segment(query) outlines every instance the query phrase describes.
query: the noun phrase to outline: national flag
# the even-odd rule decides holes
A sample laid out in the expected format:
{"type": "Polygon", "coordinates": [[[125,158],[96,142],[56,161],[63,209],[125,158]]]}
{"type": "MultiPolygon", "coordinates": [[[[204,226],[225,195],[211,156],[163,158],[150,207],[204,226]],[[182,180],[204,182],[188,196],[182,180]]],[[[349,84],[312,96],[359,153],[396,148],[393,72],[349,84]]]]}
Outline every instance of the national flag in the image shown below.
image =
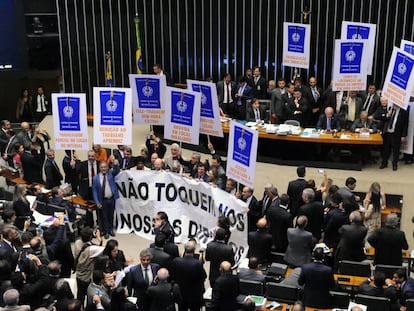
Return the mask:
{"type": "Polygon", "coordinates": [[[106,82],[107,86],[112,87],[113,87],[112,69],[111,59],[111,55],[109,51],[105,56],[106,56],[106,82]]]}
{"type": "Polygon", "coordinates": [[[137,46],[136,53],[136,70],[137,74],[142,74],[143,69],[142,62],[142,54],[141,45],[140,32],[139,27],[140,19],[138,15],[136,15],[134,19],[134,21],[136,33],[137,46]]]}

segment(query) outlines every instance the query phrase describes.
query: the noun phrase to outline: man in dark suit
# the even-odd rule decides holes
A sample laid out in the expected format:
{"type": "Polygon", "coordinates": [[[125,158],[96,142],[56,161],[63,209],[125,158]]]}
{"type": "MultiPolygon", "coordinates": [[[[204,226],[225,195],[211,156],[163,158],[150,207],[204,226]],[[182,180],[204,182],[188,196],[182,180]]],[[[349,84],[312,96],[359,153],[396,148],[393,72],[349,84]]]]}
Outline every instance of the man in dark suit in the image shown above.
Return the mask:
{"type": "Polygon", "coordinates": [[[251,100],[251,105],[247,110],[246,120],[250,122],[258,122],[258,123],[262,122],[267,123],[268,121],[268,115],[265,110],[260,105],[259,99],[255,98],[251,100]]]}
{"type": "Polygon", "coordinates": [[[265,184],[263,196],[262,198],[258,203],[261,209],[261,217],[265,215],[266,215],[267,211],[270,206],[271,202],[271,200],[269,196],[269,192],[272,187],[273,189],[273,184],[269,183],[268,183],[266,184],[265,184]]]}
{"type": "Polygon", "coordinates": [[[166,242],[166,238],[164,234],[161,233],[155,237],[155,240],[154,247],[151,247],[148,249],[152,256],[152,258],[151,262],[158,264],[160,267],[165,268],[169,270],[171,269],[172,258],[171,257],[166,251],[165,253],[164,247],[166,242]]]}
{"type": "Polygon", "coordinates": [[[318,243],[321,237],[321,231],[324,218],[324,207],[322,202],[314,201],[315,197],[315,193],[313,189],[309,188],[305,188],[302,193],[302,198],[305,204],[300,207],[299,206],[298,215],[305,215],[308,220],[308,224],[306,228],[307,231],[311,232],[313,236],[318,243]]]}
{"type": "Polygon", "coordinates": [[[179,306],[179,310],[184,310],[199,311],[203,304],[204,283],[207,276],[202,262],[194,257],[195,251],[195,241],[188,241],[184,247],[184,257],[178,257],[173,260],[172,269],[174,280],[180,287],[182,296],[182,300],[179,306]]]}
{"type": "Polygon", "coordinates": [[[361,98],[356,96],[357,92],[353,91],[349,91],[347,96],[345,100],[342,104],[340,110],[340,116],[342,124],[341,123],[341,128],[350,129],[352,125],[353,122],[357,119],[360,114],[360,112],[362,109],[362,100],[361,98]]]}
{"type": "Polygon", "coordinates": [[[341,238],[335,253],[335,271],[341,260],[345,260],[356,261],[360,262],[366,259],[365,252],[364,254],[365,237],[367,233],[367,228],[363,225],[362,221],[362,217],[359,211],[354,211],[349,215],[350,224],[343,225],[339,230],[339,233],[341,238]]]}
{"type": "Polygon", "coordinates": [[[179,285],[175,283],[171,283],[168,281],[169,277],[169,273],[167,269],[161,268],[157,271],[156,282],[148,287],[146,294],[150,301],[150,311],[156,311],[175,310],[175,303],[180,303],[182,299],[179,285]]]}
{"type": "Polygon", "coordinates": [[[148,150],[148,154],[151,155],[155,152],[157,154],[159,158],[163,158],[166,152],[166,147],[163,143],[159,137],[155,136],[155,135],[154,131],[150,131],[150,132],[147,137],[146,142],[146,146],[148,150]],[[152,139],[153,143],[151,145],[151,141],[152,139]]]}
{"type": "Polygon", "coordinates": [[[406,307],[406,300],[409,299],[413,299],[414,297],[414,279],[407,277],[407,273],[404,267],[399,269],[397,269],[393,275],[393,280],[386,279],[386,284],[389,286],[393,285],[400,289],[400,295],[399,299],[400,301],[400,305],[403,307],[399,310],[406,310],[405,305],[406,307]]]}
{"type": "Polygon", "coordinates": [[[293,95],[293,102],[288,102],[290,103],[286,106],[287,116],[287,120],[295,120],[299,121],[301,126],[303,127],[311,125],[312,114],[312,110],[307,99],[302,95],[302,89],[295,87],[293,95]]]}
{"type": "Polygon", "coordinates": [[[275,247],[277,252],[285,252],[288,244],[287,233],[288,228],[292,227],[292,218],[290,213],[286,209],[282,207],[278,204],[271,204],[267,212],[267,217],[266,217],[269,222],[269,226],[272,237],[273,244],[275,247]]]}
{"type": "Polygon", "coordinates": [[[255,98],[262,99],[266,99],[267,95],[267,83],[266,79],[262,76],[261,75],[261,70],[259,66],[255,66],[253,70],[253,76],[249,79],[248,83],[252,89],[252,96],[255,98]]]}
{"type": "Polygon", "coordinates": [[[367,240],[371,246],[375,248],[374,265],[380,264],[387,265],[402,266],[402,250],[408,250],[408,244],[404,232],[398,229],[397,228],[399,221],[397,214],[393,213],[388,215],[387,215],[384,228],[380,228],[376,230],[369,235],[367,240]]]}
{"type": "Polygon", "coordinates": [[[353,191],[355,190],[356,186],[356,179],[353,177],[348,177],[345,182],[345,187],[341,187],[338,191],[338,193],[342,196],[344,208],[346,212],[348,215],[352,212],[358,210],[359,208],[360,197],[354,194],[353,191]]]}
{"type": "Polygon", "coordinates": [[[32,108],[34,113],[34,117],[36,122],[41,122],[46,115],[51,112],[51,105],[48,99],[44,93],[43,87],[39,86],[37,89],[37,94],[32,97],[32,108]]]}
{"type": "Polygon", "coordinates": [[[145,249],[140,252],[140,264],[133,267],[130,271],[128,275],[127,284],[128,291],[130,295],[137,298],[137,305],[140,310],[149,310],[149,305],[150,303],[146,293],[147,288],[153,283],[159,269],[160,268],[158,264],[151,263],[151,253],[147,250],[149,249],[145,249]]]}
{"type": "Polygon", "coordinates": [[[254,257],[250,257],[249,259],[248,268],[240,268],[238,272],[238,276],[240,280],[244,280],[253,281],[263,282],[265,278],[265,276],[259,268],[259,262],[258,258],[254,257]]]}
{"type": "Polygon", "coordinates": [[[136,157],[133,157],[132,152],[132,148],[128,147],[127,146],[124,150],[124,156],[122,164],[120,161],[120,169],[123,170],[128,170],[131,168],[136,166],[137,165],[137,161],[136,157]]]}
{"type": "Polygon", "coordinates": [[[33,134],[31,131],[30,124],[27,122],[22,122],[21,125],[21,131],[16,134],[16,139],[15,143],[23,145],[25,149],[29,149],[32,143],[33,134]]]}
{"type": "Polygon", "coordinates": [[[320,115],[315,128],[328,131],[336,130],[339,131],[341,128],[340,121],[338,117],[334,114],[334,111],[332,107],[326,107],[325,109],[325,113],[320,115]]]}
{"type": "Polygon", "coordinates": [[[252,88],[252,87],[247,84],[247,80],[244,76],[239,80],[239,84],[237,87],[235,97],[236,104],[235,105],[235,117],[240,120],[245,120],[246,118],[246,102],[247,100],[252,98],[251,94],[252,88]]]}
{"type": "Polygon", "coordinates": [[[290,266],[294,267],[298,267],[310,262],[312,257],[311,256],[313,247],[315,243],[311,233],[305,230],[308,221],[306,216],[302,215],[302,216],[297,217],[296,224],[296,228],[289,228],[287,232],[288,244],[284,258],[284,259],[290,266]]]}
{"type": "Polygon", "coordinates": [[[115,182],[115,177],[120,171],[119,164],[116,158],[113,163],[113,167],[110,171],[108,164],[103,161],[99,164],[100,173],[96,175],[93,179],[93,183],[92,187],[93,197],[95,203],[100,211],[100,215],[102,226],[102,232],[107,240],[111,234],[111,236],[115,236],[113,228],[115,205],[115,201],[119,198],[119,194],[118,189],[115,182]]]}
{"type": "MultiPolygon", "coordinates": [[[[384,297],[389,298],[392,304],[396,302],[397,296],[397,292],[395,286],[385,286],[386,277],[384,273],[380,271],[375,272],[374,281],[374,286],[370,286],[371,280],[370,278],[360,284],[358,288],[358,293],[361,294],[377,297],[384,297]]],[[[391,309],[394,310],[396,309],[391,309]]]]}
{"type": "MultiPolygon", "coordinates": [[[[113,149],[112,152],[113,155],[115,159],[117,159],[119,163],[123,163],[124,155],[124,151],[127,146],[125,145],[117,145],[117,149],[113,149]]],[[[150,152],[149,154],[151,154],[150,152]]]]}
{"type": "Polygon", "coordinates": [[[380,105],[380,97],[377,93],[376,87],[375,83],[369,83],[367,92],[364,92],[363,97],[362,95],[363,105],[362,110],[367,111],[369,119],[373,119],[373,116],[376,111],[380,105]]]}
{"type": "Polygon", "coordinates": [[[343,207],[343,201],[341,195],[338,193],[334,193],[331,198],[328,208],[329,210],[325,217],[324,222],[324,237],[323,241],[329,248],[333,248],[335,250],[340,240],[340,236],[338,232],[339,228],[343,225],[347,223],[348,219],[348,216],[345,211],[343,207]]]}
{"type": "Polygon", "coordinates": [[[237,301],[236,299],[239,294],[240,290],[239,278],[231,273],[231,263],[227,261],[222,261],[220,264],[220,275],[217,279],[212,288],[211,311],[237,311],[237,301]]]}
{"type": "Polygon", "coordinates": [[[0,149],[1,155],[2,157],[5,152],[6,148],[9,142],[11,135],[10,137],[9,131],[11,127],[10,121],[6,120],[1,120],[0,140],[0,149]]]}
{"type": "Polygon", "coordinates": [[[407,134],[408,126],[408,113],[403,109],[395,105],[387,114],[386,119],[383,130],[382,161],[380,169],[387,167],[389,158],[392,151],[392,163],[393,169],[395,172],[398,168],[398,162],[400,151],[401,143],[405,142],[407,134]]]}
{"type": "Polygon", "coordinates": [[[308,88],[309,92],[308,96],[309,96],[308,100],[312,110],[313,118],[316,122],[320,113],[321,115],[321,104],[320,97],[321,99],[322,89],[317,85],[317,81],[316,77],[310,77],[308,83],[308,88]]]}
{"type": "Polygon", "coordinates": [[[15,227],[13,226],[7,225],[3,228],[2,233],[2,239],[0,243],[0,259],[8,261],[13,272],[19,256],[19,254],[14,244],[17,237],[17,232],[15,227]]]}
{"type": "Polygon", "coordinates": [[[87,154],[88,160],[82,161],[80,165],[78,174],[80,179],[79,182],[79,194],[83,199],[88,200],[92,200],[93,198],[92,193],[92,189],[93,179],[96,174],[98,174],[99,170],[98,162],[96,160],[96,155],[93,150],[89,150],[87,154]]]}
{"type": "Polygon", "coordinates": [[[46,153],[47,154],[47,158],[44,165],[44,169],[46,180],[46,185],[45,185],[47,189],[51,189],[57,186],[60,186],[62,181],[63,177],[55,161],[55,152],[53,149],[49,149],[46,153]]]}
{"type": "Polygon", "coordinates": [[[298,281],[299,285],[304,285],[302,301],[306,307],[321,308],[327,308],[331,307],[330,295],[329,290],[335,287],[334,275],[331,267],[324,265],[323,261],[324,255],[323,248],[318,247],[313,251],[314,262],[303,265],[298,281]]]}
{"type": "Polygon", "coordinates": [[[351,127],[351,132],[367,132],[374,133],[378,130],[377,129],[376,125],[373,119],[369,119],[368,116],[368,112],[364,110],[363,109],[360,113],[360,117],[354,121],[354,122],[351,127]]]}
{"type": "Polygon", "coordinates": [[[65,176],[65,183],[66,183],[70,184],[72,188],[72,192],[76,194],[78,193],[78,184],[79,186],[78,176],[77,176],[80,168],[81,162],[78,158],[77,154],[76,154],[75,150],[65,150],[65,155],[62,161],[62,166],[65,176]]]}
{"type": "Polygon", "coordinates": [[[34,145],[30,145],[32,147],[24,151],[21,155],[21,160],[22,166],[24,173],[24,178],[27,183],[39,183],[44,184],[42,176],[42,172],[43,160],[41,154],[37,153],[37,149],[36,151],[34,145]]]}
{"type": "Polygon", "coordinates": [[[257,230],[252,232],[248,232],[248,246],[249,244],[248,256],[249,258],[253,257],[257,258],[258,262],[262,264],[266,264],[271,262],[271,248],[273,243],[272,240],[272,235],[268,233],[266,229],[267,223],[266,218],[261,218],[257,223],[257,230]]]}
{"type": "Polygon", "coordinates": [[[291,119],[290,118],[288,108],[288,106],[290,106],[294,105],[294,91],[295,87],[293,83],[288,83],[286,88],[286,92],[282,95],[282,99],[284,112],[285,120],[291,119]]]}
{"type": "Polygon", "coordinates": [[[293,217],[297,215],[297,211],[299,206],[299,202],[301,202],[301,198],[302,192],[306,184],[305,176],[306,170],[304,166],[299,166],[297,170],[298,179],[289,182],[287,190],[287,193],[289,196],[291,204],[291,213],[293,217]]]}
{"type": "Polygon", "coordinates": [[[254,231],[257,229],[256,224],[260,217],[261,211],[260,207],[256,198],[253,194],[253,189],[249,188],[250,187],[245,186],[242,191],[242,195],[241,199],[248,204],[248,208],[249,210],[247,214],[248,222],[248,231],[254,231]]]}
{"type": "Polygon", "coordinates": [[[302,96],[306,98],[307,102],[310,104],[312,100],[312,93],[309,86],[304,85],[302,82],[301,76],[300,78],[299,76],[295,78],[294,81],[295,88],[297,88],[301,90],[302,96]]]}
{"type": "Polygon", "coordinates": [[[163,70],[162,66],[159,64],[154,64],[153,66],[153,70],[154,74],[164,76],[166,77],[166,82],[168,86],[172,84],[171,77],[169,73],[163,70]]]}
{"type": "Polygon", "coordinates": [[[226,73],[222,80],[216,83],[218,100],[220,107],[226,115],[231,117],[235,115],[234,110],[236,88],[236,83],[232,79],[231,75],[228,73],[226,73]]]}
{"type": "Polygon", "coordinates": [[[205,255],[205,259],[210,262],[210,267],[209,276],[210,286],[213,287],[216,280],[220,274],[219,268],[222,261],[229,261],[233,266],[234,262],[234,253],[232,247],[225,243],[225,239],[226,231],[222,228],[218,228],[215,236],[215,240],[207,244],[205,255]]]}

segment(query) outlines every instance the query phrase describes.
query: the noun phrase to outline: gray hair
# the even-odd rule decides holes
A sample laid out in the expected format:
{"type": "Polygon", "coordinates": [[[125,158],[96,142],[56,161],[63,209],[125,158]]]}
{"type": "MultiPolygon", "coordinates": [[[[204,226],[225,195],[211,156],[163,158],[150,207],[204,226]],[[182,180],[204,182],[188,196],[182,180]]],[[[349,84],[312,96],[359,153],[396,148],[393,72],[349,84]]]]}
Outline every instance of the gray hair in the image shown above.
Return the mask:
{"type": "Polygon", "coordinates": [[[5,291],[3,295],[3,300],[6,306],[13,306],[18,305],[19,299],[19,292],[15,289],[9,289],[5,291]]]}
{"type": "Polygon", "coordinates": [[[271,191],[269,192],[276,196],[278,196],[278,191],[276,187],[271,187],[269,191],[271,191]]]}
{"type": "Polygon", "coordinates": [[[305,188],[303,191],[303,193],[307,199],[307,200],[312,201],[313,201],[315,197],[315,193],[313,189],[309,188],[305,188]]]}
{"type": "Polygon", "coordinates": [[[397,227],[399,222],[399,218],[397,214],[396,213],[392,213],[388,215],[387,214],[385,221],[385,225],[388,227],[396,228],[397,227]]]}
{"type": "Polygon", "coordinates": [[[152,255],[149,249],[143,249],[140,253],[140,258],[146,257],[150,257],[150,259],[152,259],[152,255]]]}

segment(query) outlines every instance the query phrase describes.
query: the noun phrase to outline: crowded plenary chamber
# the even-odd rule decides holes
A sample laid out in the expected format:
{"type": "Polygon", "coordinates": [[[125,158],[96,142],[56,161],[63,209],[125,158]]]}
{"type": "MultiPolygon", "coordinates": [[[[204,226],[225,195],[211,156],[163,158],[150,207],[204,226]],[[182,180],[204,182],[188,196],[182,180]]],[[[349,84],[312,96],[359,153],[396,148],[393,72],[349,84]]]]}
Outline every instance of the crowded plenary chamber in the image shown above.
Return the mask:
{"type": "Polygon", "coordinates": [[[412,1],[310,0],[275,1],[271,0],[108,0],[104,1],[38,0],[0,0],[0,310],[211,311],[262,310],[307,311],[414,311],[414,177],[414,113],[410,111],[414,98],[414,6],[412,1]]]}

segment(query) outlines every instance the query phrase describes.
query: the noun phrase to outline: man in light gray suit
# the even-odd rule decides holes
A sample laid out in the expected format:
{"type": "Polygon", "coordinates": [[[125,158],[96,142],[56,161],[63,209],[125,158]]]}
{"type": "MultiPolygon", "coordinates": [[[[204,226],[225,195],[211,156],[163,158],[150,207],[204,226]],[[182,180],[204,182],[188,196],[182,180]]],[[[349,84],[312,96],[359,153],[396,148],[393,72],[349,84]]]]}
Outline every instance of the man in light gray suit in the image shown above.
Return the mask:
{"type": "Polygon", "coordinates": [[[305,230],[308,220],[306,216],[302,215],[297,218],[296,224],[296,228],[289,228],[287,232],[288,242],[288,246],[285,255],[284,260],[292,267],[298,267],[304,264],[311,262],[312,258],[312,252],[314,245],[314,240],[311,233],[305,230]]]}
{"type": "Polygon", "coordinates": [[[277,86],[274,80],[269,81],[269,87],[268,91],[271,101],[270,107],[271,113],[271,123],[275,123],[280,124],[284,122],[286,118],[285,115],[284,102],[281,96],[287,92],[286,83],[283,78],[279,78],[277,82],[277,86]]]}

